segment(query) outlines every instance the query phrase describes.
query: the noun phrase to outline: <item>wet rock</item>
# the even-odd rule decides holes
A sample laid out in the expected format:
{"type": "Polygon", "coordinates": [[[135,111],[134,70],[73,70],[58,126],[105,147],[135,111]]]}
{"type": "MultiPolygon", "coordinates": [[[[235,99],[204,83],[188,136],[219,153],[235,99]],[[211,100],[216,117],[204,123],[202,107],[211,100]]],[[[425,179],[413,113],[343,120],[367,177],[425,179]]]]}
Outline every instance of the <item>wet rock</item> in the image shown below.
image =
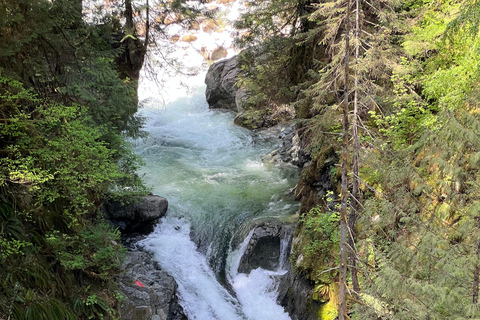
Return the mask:
{"type": "Polygon", "coordinates": [[[182,37],[181,40],[181,41],[186,42],[192,42],[197,40],[197,37],[193,35],[186,35],[182,37]]]}
{"type": "Polygon", "coordinates": [[[205,58],[203,59],[216,61],[218,60],[226,57],[228,53],[226,49],[222,46],[217,46],[212,49],[207,49],[204,45],[200,50],[200,54],[205,58]]]}
{"type": "Polygon", "coordinates": [[[277,303],[285,308],[292,320],[317,320],[317,312],[321,306],[321,303],[312,299],[312,294],[314,287],[314,283],[305,279],[300,275],[295,274],[289,259],[292,242],[292,236],[295,226],[281,222],[274,222],[270,221],[261,223],[256,226],[240,263],[238,272],[247,273],[259,267],[269,270],[276,271],[280,268],[287,271],[284,275],[275,276],[278,283],[278,292],[277,303]],[[280,261],[283,263],[280,267],[280,261]],[[283,246],[281,244],[283,238],[283,246]]]}
{"type": "Polygon", "coordinates": [[[291,122],[292,123],[283,123],[274,127],[259,131],[260,134],[272,137],[277,137],[280,141],[280,147],[276,149],[269,154],[263,157],[264,162],[280,163],[279,162],[289,163],[302,168],[311,158],[302,150],[300,142],[301,142],[297,131],[295,123],[291,122]]]}
{"type": "Polygon", "coordinates": [[[203,32],[208,33],[216,32],[219,28],[219,27],[217,23],[214,19],[208,19],[204,21],[203,21],[201,25],[201,28],[203,32]]]}
{"type": "Polygon", "coordinates": [[[314,287],[314,283],[305,279],[300,275],[294,273],[290,263],[288,263],[287,273],[280,280],[278,289],[279,295],[278,293],[277,303],[285,308],[285,309],[289,314],[292,320],[318,320],[317,311],[321,308],[321,303],[312,299],[312,294],[314,287]]]}
{"type": "Polygon", "coordinates": [[[251,237],[244,254],[241,259],[238,270],[241,273],[248,273],[257,268],[261,268],[274,271],[279,269],[282,263],[286,262],[281,259],[287,257],[282,255],[282,250],[287,253],[290,249],[282,246],[282,239],[288,242],[294,228],[292,225],[287,225],[281,222],[263,222],[256,226],[251,237]]]}
{"type": "Polygon", "coordinates": [[[191,30],[200,30],[200,25],[199,21],[193,20],[188,23],[188,29],[191,30]]]}
{"type": "Polygon", "coordinates": [[[174,13],[170,13],[164,18],[163,23],[166,25],[168,25],[179,22],[181,19],[181,18],[178,14],[174,13]]]}
{"type": "Polygon", "coordinates": [[[177,284],[173,277],[169,276],[151,257],[148,253],[139,251],[132,251],[128,253],[123,266],[124,271],[122,275],[117,278],[119,289],[124,298],[120,305],[121,320],[187,320],[182,308],[178,303],[177,292],[177,284]]]}
{"type": "Polygon", "coordinates": [[[237,67],[237,55],[229,59],[222,60],[211,65],[208,71],[205,79],[206,89],[206,99],[211,109],[225,109],[237,112],[238,110],[236,103],[235,104],[236,93],[238,89],[236,83],[238,79],[239,71],[237,67]]]}
{"type": "Polygon", "coordinates": [[[154,195],[143,196],[139,203],[123,204],[118,201],[111,201],[103,205],[103,211],[111,224],[125,234],[138,233],[143,234],[150,233],[158,220],[166,214],[168,207],[168,200],[162,197],[154,195]]]}
{"type": "Polygon", "coordinates": [[[216,61],[220,59],[225,58],[227,55],[227,50],[221,46],[215,48],[210,55],[210,60],[216,61]]]}

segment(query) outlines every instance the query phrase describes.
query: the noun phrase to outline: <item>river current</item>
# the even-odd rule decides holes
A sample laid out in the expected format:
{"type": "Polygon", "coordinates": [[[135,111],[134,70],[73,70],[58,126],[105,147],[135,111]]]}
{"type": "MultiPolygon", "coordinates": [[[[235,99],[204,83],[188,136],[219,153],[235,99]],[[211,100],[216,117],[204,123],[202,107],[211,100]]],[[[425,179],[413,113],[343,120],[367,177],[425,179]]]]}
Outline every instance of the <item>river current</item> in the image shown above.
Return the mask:
{"type": "MultiPolygon", "coordinates": [[[[277,294],[276,275],[286,273],[282,268],[272,271],[257,269],[248,274],[237,273],[239,262],[251,234],[250,228],[262,220],[283,219],[292,215],[298,210],[298,205],[288,193],[298,180],[298,169],[288,165],[275,165],[262,162],[262,157],[278,147],[279,140],[254,133],[233,124],[234,114],[230,112],[209,110],[205,97],[204,79],[207,67],[202,67],[198,67],[196,76],[172,75],[160,67],[154,71],[163,85],[158,87],[144,71],[140,81],[139,98],[143,107],[139,112],[148,119],[145,128],[149,135],[147,139],[135,141],[135,152],[143,158],[145,165],[140,171],[144,181],[153,193],[167,198],[169,202],[167,216],[161,220],[153,233],[139,244],[152,253],[163,269],[175,278],[178,284],[179,301],[190,320],[238,320],[286,320],[291,318],[276,302],[277,294]]],[[[186,59],[198,59],[196,66],[202,65],[203,58],[192,54],[186,59]]],[[[179,48],[179,52],[185,55],[185,49],[179,48]]]]}
{"type": "Polygon", "coordinates": [[[149,106],[143,112],[149,119],[145,128],[150,136],[145,140],[136,142],[136,153],[142,156],[146,164],[141,171],[144,180],[154,193],[166,197],[169,201],[169,209],[166,218],[162,219],[152,234],[141,243],[179,284],[180,301],[189,319],[210,320],[214,319],[225,320],[246,319],[257,320],[278,319],[291,319],[276,302],[276,284],[273,276],[286,272],[282,270],[272,271],[257,269],[248,274],[237,274],[238,263],[248,238],[248,228],[258,220],[289,216],[297,211],[297,204],[286,193],[294,186],[298,170],[285,166],[265,165],[260,158],[275,147],[275,142],[255,136],[249,131],[233,125],[233,113],[209,110],[204,97],[204,86],[199,86],[196,91],[178,99],[159,109],[149,106]],[[236,243],[233,238],[240,235],[246,236],[245,241],[236,243]]]}

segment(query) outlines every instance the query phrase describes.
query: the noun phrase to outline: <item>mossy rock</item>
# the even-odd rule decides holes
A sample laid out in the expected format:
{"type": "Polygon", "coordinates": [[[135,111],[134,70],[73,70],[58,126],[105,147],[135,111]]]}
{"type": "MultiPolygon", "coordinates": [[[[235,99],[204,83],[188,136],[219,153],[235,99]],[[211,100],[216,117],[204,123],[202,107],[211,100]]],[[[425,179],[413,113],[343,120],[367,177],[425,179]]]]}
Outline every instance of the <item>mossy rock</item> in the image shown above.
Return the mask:
{"type": "Polygon", "coordinates": [[[324,320],[333,320],[337,318],[338,314],[338,283],[335,283],[328,285],[329,291],[329,300],[323,304],[321,306],[318,312],[318,315],[319,319],[324,320]]]}

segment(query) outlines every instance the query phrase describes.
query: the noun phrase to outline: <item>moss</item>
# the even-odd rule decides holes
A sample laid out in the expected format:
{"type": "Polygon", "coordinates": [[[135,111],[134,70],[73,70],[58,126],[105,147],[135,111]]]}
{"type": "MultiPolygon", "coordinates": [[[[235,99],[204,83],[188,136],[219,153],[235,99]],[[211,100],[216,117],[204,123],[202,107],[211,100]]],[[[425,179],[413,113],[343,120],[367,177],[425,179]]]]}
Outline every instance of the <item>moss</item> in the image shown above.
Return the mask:
{"type": "Polygon", "coordinates": [[[337,308],[338,302],[338,284],[336,283],[330,285],[330,300],[327,302],[321,305],[321,306],[318,313],[318,318],[321,320],[332,320],[337,318],[338,314],[337,308]]]}
{"type": "Polygon", "coordinates": [[[235,117],[234,122],[235,124],[248,129],[257,129],[263,127],[264,121],[263,119],[264,117],[262,110],[254,110],[253,108],[240,113],[235,117]]]}

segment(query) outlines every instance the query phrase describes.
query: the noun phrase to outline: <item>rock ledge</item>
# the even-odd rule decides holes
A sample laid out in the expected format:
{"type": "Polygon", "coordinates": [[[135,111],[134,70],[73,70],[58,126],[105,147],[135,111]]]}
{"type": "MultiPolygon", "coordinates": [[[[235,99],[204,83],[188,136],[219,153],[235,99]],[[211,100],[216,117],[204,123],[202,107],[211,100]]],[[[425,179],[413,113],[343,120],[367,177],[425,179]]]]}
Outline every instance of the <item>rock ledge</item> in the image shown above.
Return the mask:
{"type": "Polygon", "coordinates": [[[109,221],[123,233],[128,234],[134,233],[147,234],[153,231],[153,227],[161,217],[165,216],[168,208],[168,200],[162,197],[154,195],[149,195],[142,198],[138,203],[124,204],[118,201],[112,201],[104,204],[103,211],[106,215],[109,221]]]}
{"type": "Polygon", "coordinates": [[[177,284],[174,279],[164,271],[161,268],[151,257],[148,253],[139,251],[132,251],[128,253],[123,266],[124,273],[117,278],[117,282],[124,297],[120,307],[121,315],[121,320],[187,320],[182,308],[178,303],[177,295],[177,284]]]}

